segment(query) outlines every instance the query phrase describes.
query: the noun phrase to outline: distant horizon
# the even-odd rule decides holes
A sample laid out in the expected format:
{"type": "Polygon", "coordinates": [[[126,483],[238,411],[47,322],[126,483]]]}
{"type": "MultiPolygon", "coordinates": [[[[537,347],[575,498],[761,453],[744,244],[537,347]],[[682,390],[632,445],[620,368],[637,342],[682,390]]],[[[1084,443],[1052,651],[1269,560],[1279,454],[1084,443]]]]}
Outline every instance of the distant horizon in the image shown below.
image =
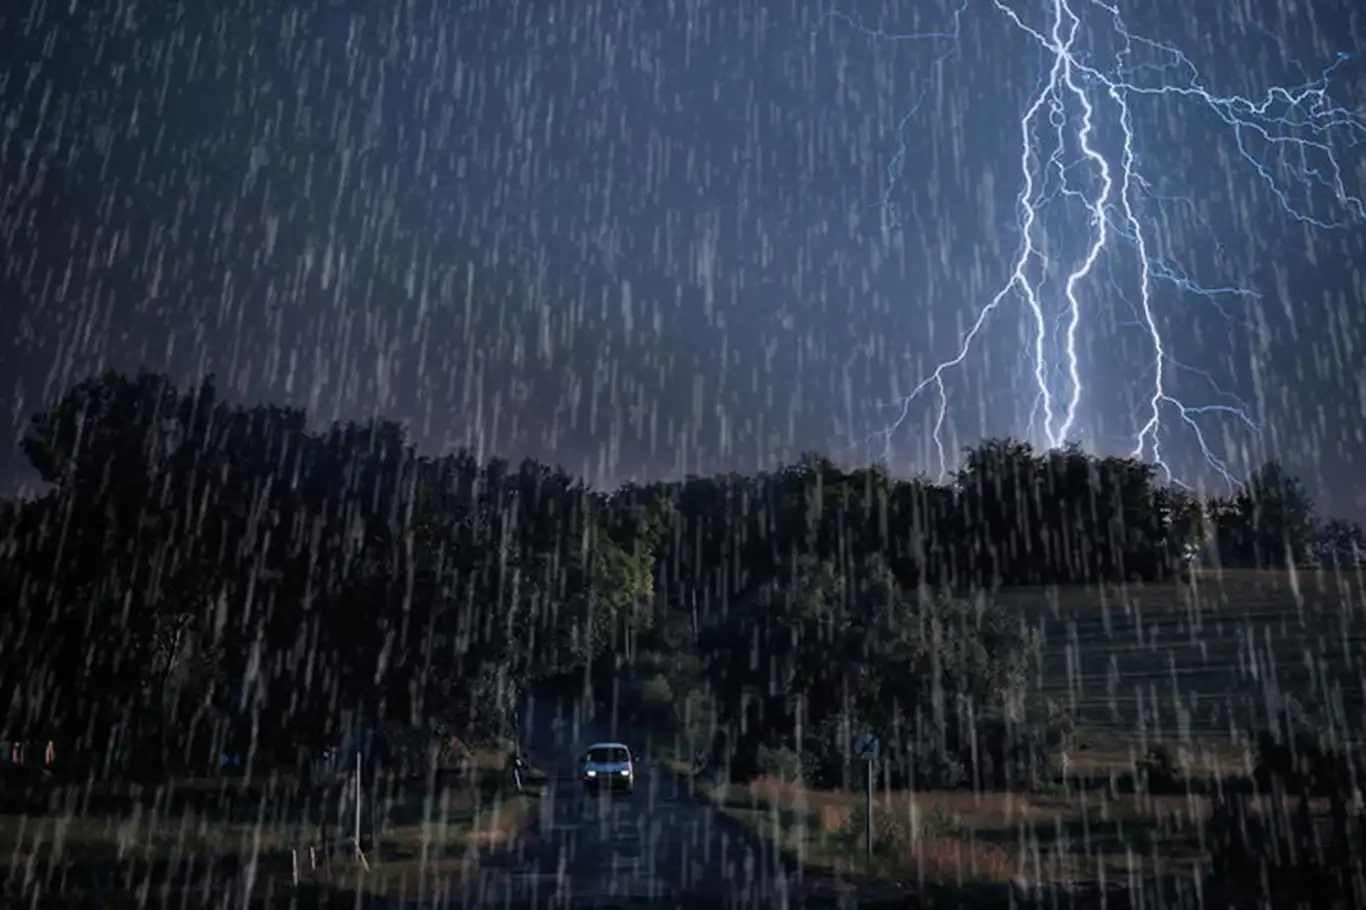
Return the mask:
{"type": "MultiPolygon", "coordinates": [[[[808,454],[825,458],[845,473],[878,468],[896,482],[920,482],[943,486],[952,484],[952,476],[936,477],[926,472],[899,471],[881,459],[857,459],[849,457],[850,446],[826,449],[791,449],[788,454],[765,467],[720,466],[712,470],[687,469],[684,473],[671,468],[625,472],[609,477],[532,452],[508,453],[499,449],[449,441],[437,447],[418,438],[414,419],[378,414],[319,418],[307,405],[255,396],[239,396],[222,386],[216,373],[189,374],[180,379],[166,371],[145,368],[131,371],[103,369],[72,382],[71,387],[109,373],[125,376],[146,374],[164,376],[184,392],[205,381],[214,381],[220,401],[236,407],[286,407],[304,412],[309,433],[323,433],[335,426],[381,420],[404,427],[408,443],[423,458],[435,459],[460,454],[473,455],[481,465],[497,458],[514,465],[529,460],[566,473],[596,493],[611,494],[631,485],[672,484],[735,475],[749,477],[772,474],[799,463],[808,454]]],[[[31,418],[60,400],[60,393],[55,400],[29,408],[16,422],[17,430],[9,457],[10,469],[0,473],[0,498],[8,500],[38,499],[52,488],[40,479],[19,446],[31,418]]],[[[1272,454],[1258,463],[1276,460],[1304,483],[1314,500],[1319,517],[1364,521],[1366,512],[1327,511],[1310,478],[1284,459],[1272,454]]],[[[1157,484],[1191,490],[1203,500],[1225,498],[1235,490],[1193,489],[1160,475],[1160,466],[1145,458],[1139,461],[1158,470],[1157,484]]],[[[1014,435],[987,436],[958,450],[959,458],[954,470],[961,466],[963,454],[990,440],[1009,440],[1030,446],[1037,457],[1052,451],[1014,435]]],[[[1092,458],[1133,457],[1127,453],[1098,451],[1077,442],[1070,443],[1092,458]]]]}

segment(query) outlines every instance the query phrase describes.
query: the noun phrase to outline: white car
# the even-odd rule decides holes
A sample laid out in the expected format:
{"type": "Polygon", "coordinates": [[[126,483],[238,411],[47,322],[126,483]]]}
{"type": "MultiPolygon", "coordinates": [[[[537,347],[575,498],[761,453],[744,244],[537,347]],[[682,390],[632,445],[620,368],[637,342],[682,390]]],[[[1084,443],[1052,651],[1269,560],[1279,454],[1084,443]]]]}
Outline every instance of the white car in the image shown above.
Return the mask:
{"type": "Polygon", "coordinates": [[[606,742],[590,745],[582,759],[581,777],[584,788],[593,792],[621,790],[630,794],[634,789],[634,764],[629,748],[621,743],[606,742]]]}

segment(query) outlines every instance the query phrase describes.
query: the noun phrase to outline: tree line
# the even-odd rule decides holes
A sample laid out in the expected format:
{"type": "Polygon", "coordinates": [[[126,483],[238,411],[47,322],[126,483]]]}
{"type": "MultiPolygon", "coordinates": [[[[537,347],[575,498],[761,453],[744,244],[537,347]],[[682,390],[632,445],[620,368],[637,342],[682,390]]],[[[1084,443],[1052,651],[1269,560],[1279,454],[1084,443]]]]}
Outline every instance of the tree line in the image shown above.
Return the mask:
{"type": "Polygon", "coordinates": [[[39,498],[8,505],[5,516],[1,642],[9,738],[51,737],[68,760],[92,767],[109,762],[170,767],[210,763],[224,751],[259,762],[295,762],[339,741],[345,721],[474,732],[500,729],[519,686],[530,674],[581,666],[650,595],[650,554],[623,550],[607,532],[603,502],[567,474],[535,464],[477,463],[468,453],[420,457],[397,424],[381,420],[312,430],[301,410],[266,405],[247,407],[222,401],[211,381],[183,391],[161,375],[107,375],[81,384],[30,422],[22,448],[51,489],[39,498]]]}
{"type": "Polygon", "coordinates": [[[66,761],[88,772],[205,767],[227,750],[260,764],[301,765],[354,724],[469,737],[504,731],[518,691],[539,679],[604,678],[644,653],[666,653],[704,685],[731,758],[790,748],[834,774],[836,729],[857,721],[937,739],[915,775],[1009,777],[1039,760],[1014,732],[1045,707],[1018,703],[1033,651],[1018,622],[990,605],[989,591],[1005,585],[1169,579],[1197,552],[1224,565],[1275,566],[1360,549],[1360,528],[1341,521],[1320,526],[1300,482],[1271,462],[1234,495],[1209,501],[1160,482],[1154,468],[1141,462],[994,439],[970,450],[949,483],[894,478],[877,467],[846,470],[815,454],[772,473],[711,476],[597,492],[557,467],[418,452],[400,424],[381,419],[314,428],[301,409],[225,402],[211,379],[183,389],[164,376],[110,374],[84,381],[30,420],[21,447],[48,487],[39,497],[0,504],[0,672],[7,698],[1,739],[51,738],[66,761]],[[964,760],[983,734],[1000,738],[993,765],[964,760]]]}
{"type": "Polygon", "coordinates": [[[702,478],[624,488],[608,498],[617,513],[658,516],[666,531],[655,546],[655,617],[642,634],[637,650],[652,655],[660,689],[642,715],[657,715],[672,703],[675,718],[732,777],[774,772],[827,784],[844,783],[851,771],[849,746],[858,728],[881,732],[893,781],[919,786],[1030,785],[1048,777],[1050,757],[1071,726],[1061,707],[1022,697],[1041,657],[1041,645],[1019,618],[993,604],[991,592],[1005,586],[1169,581],[1199,561],[1229,567],[1278,568],[1360,552],[1360,529],[1344,520],[1320,526],[1302,483],[1270,461],[1229,497],[1205,498],[1160,480],[1157,469],[1134,459],[1091,455],[1074,446],[1042,453],[1014,440],[989,440],[965,452],[961,466],[946,483],[894,478],[876,466],[848,471],[815,454],[773,473],[702,478]]]}

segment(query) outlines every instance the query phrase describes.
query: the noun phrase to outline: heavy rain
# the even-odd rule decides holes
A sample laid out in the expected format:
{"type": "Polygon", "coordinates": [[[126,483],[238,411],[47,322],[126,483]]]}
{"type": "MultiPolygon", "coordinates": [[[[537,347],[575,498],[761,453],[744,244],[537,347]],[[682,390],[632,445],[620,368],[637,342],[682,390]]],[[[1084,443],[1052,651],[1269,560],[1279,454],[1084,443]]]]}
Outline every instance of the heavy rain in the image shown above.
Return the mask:
{"type": "Polygon", "coordinates": [[[28,0],[0,10],[0,390],[0,730],[0,906],[18,908],[503,908],[1366,907],[1366,532],[1366,281],[1366,8],[1353,0],[216,0],[28,0]]]}

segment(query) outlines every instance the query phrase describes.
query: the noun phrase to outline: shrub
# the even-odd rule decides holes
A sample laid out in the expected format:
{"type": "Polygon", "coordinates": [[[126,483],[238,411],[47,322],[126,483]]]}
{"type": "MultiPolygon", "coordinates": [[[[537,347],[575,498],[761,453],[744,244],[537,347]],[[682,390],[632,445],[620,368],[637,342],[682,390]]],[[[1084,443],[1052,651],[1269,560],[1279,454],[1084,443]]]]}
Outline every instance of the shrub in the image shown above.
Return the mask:
{"type": "Polygon", "coordinates": [[[715,712],[709,695],[703,687],[684,678],[668,683],[673,701],[666,709],[676,733],[686,742],[705,746],[711,740],[715,725],[715,712]]]}
{"type": "Polygon", "coordinates": [[[995,712],[979,719],[972,733],[976,738],[975,758],[977,763],[973,769],[974,751],[960,747],[960,761],[975,779],[968,782],[992,789],[1038,789],[1047,785],[1052,777],[1054,762],[1058,749],[1071,733],[1071,719],[1050,705],[1047,711],[1028,714],[1021,720],[1013,720],[995,712]]]}
{"type": "Polygon", "coordinates": [[[1254,777],[1260,789],[1268,792],[1277,781],[1290,793],[1306,792],[1316,797],[1348,793],[1354,788],[1354,769],[1361,766],[1358,755],[1330,738],[1332,722],[1318,719],[1315,712],[1289,700],[1270,727],[1257,732],[1256,762],[1254,777]]]}
{"type": "Polygon", "coordinates": [[[917,748],[913,750],[910,765],[910,781],[916,790],[945,790],[962,788],[971,785],[971,775],[970,768],[957,751],[932,746],[927,748],[917,748]]]}
{"type": "Polygon", "coordinates": [[[802,779],[803,771],[802,755],[793,749],[783,746],[772,747],[762,744],[756,751],[756,764],[759,775],[777,777],[785,781],[794,781],[802,779]]]}
{"type": "Polygon", "coordinates": [[[656,675],[646,679],[641,688],[640,698],[642,708],[651,718],[666,719],[672,723],[675,716],[674,706],[675,702],[673,689],[668,680],[662,675],[656,675]]]}
{"type": "Polygon", "coordinates": [[[1136,768],[1138,779],[1149,793],[1166,794],[1183,792],[1186,785],[1182,768],[1177,760],[1166,746],[1158,744],[1151,747],[1136,768]]]}
{"type": "Polygon", "coordinates": [[[861,769],[856,769],[849,753],[852,744],[848,741],[851,724],[837,716],[827,718],[806,735],[801,746],[801,778],[811,786],[824,789],[831,789],[860,785],[862,778],[861,769]]]}
{"type": "Polygon", "coordinates": [[[940,804],[936,803],[929,812],[922,814],[920,820],[920,836],[936,838],[960,834],[962,828],[961,822],[940,804]]]}
{"type": "MultiPolygon", "coordinates": [[[[903,811],[884,809],[874,806],[873,817],[873,854],[879,856],[904,856],[913,839],[910,820],[903,811]]],[[[863,844],[866,837],[867,810],[861,802],[848,816],[842,834],[853,843],[863,844]]]]}
{"type": "Polygon", "coordinates": [[[462,768],[470,759],[472,754],[471,746],[454,734],[447,733],[440,738],[437,752],[436,765],[438,770],[450,770],[462,768]]]}
{"type": "Polygon", "coordinates": [[[918,790],[957,789],[978,786],[988,789],[1040,789],[1052,780],[1055,758],[1059,748],[1071,734],[1071,719],[1050,703],[1045,709],[1032,708],[1019,717],[1007,717],[1002,710],[992,710],[971,718],[949,715],[942,724],[924,724],[916,738],[898,751],[902,758],[894,776],[899,782],[918,790]]]}

